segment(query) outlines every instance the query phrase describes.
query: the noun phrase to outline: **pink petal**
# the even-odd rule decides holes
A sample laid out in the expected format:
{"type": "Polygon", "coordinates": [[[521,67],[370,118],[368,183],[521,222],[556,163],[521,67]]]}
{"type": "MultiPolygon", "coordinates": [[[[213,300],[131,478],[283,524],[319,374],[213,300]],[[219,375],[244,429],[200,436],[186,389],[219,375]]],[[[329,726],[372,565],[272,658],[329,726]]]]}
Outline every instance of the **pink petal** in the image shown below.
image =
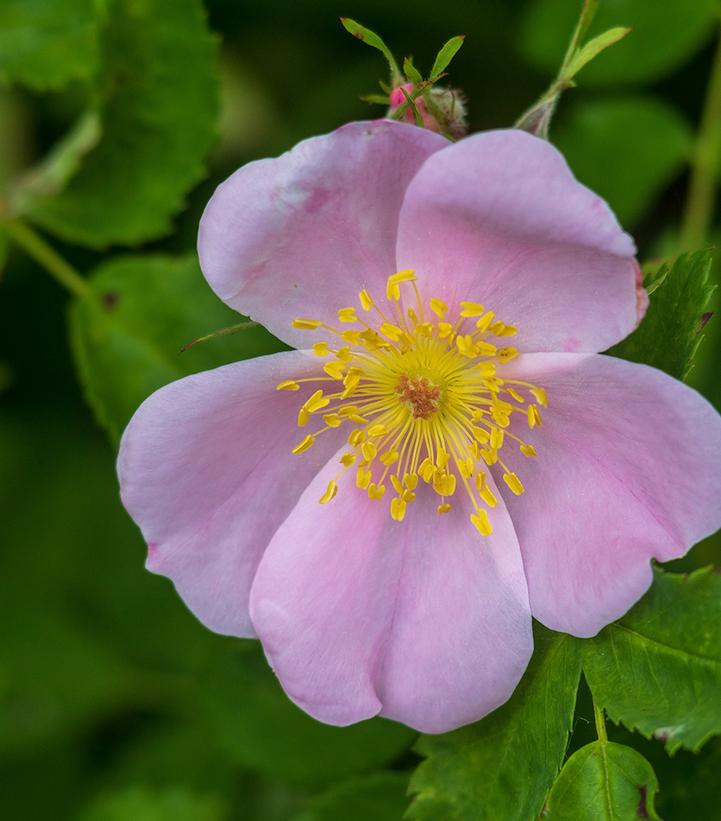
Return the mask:
{"type": "Polygon", "coordinates": [[[305,317],[334,321],[336,309],[356,303],[361,288],[385,292],[386,277],[395,272],[395,244],[399,208],[408,183],[427,156],[449,144],[443,137],[408,124],[381,120],[351,123],[325,136],[308,139],[278,158],[259,160],[242,167],[216,190],[201,219],[198,248],[203,271],[212,288],[230,306],[260,322],[280,338],[297,348],[307,344],[307,333],[290,328],[292,318],[305,317]]]}
{"type": "Polygon", "coordinates": [[[329,480],[338,474],[337,455],[311,484],[292,513],[276,533],[259,566],[251,594],[251,617],[270,661],[290,698],[313,716],[331,724],[346,725],[380,713],[426,732],[442,732],[475,720],[502,704],[511,694],[531,657],[532,641],[526,587],[517,542],[509,518],[501,505],[493,511],[494,536],[483,539],[472,526],[459,493],[453,500],[460,503],[445,517],[435,513],[439,498],[424,485],[401,523],[393,522],[388,515],[388,493],[381,503],[369,501],[354,485],[351,475],[343,478],[337,497],[325,507],[317,503],[329,480]]]}
{"type": "Polygon", "coordinates": [[[514,452],[503,456],[520,477],[527,491],[516,498],[501,485],[521,545],[533,615],[548,627],[586,638],[622,615],[643,595],[651,582],[650,559],[665,561],[681,556],[695,543],[721,526],[721,418],[709,403],[691,388],[653,368],[603,356],[541,353],[522,356],[505,370],[547,388],[549,406],[543,414],[543,428],[519,433],[534,443],[539,455],[529,460],[514,452]]]}
{"type": "Polygon", "coordinates": [[[241,362],[187,377],[161,388],[144,402],[128,425],[121,443],[118,466],[123,502],[148,541],[148,570],[170,577],[187,605],[206,626],[219,633],[241,636],[255,635],[248,614],[249,589],[259,560],[274,531],[290,511],[309,482],[338,446],[338,439],[324,434],[308,452],[294,456],[290,450],[304,436],[296,427],[297,410],[313,387],[294,392],[276,391],[277,382],[318,372],[319,361],[302,352],[293,351],[241,362]]]}
{"type": "Polygon", "coordinates": [[[453,304],[461,300],[480,301],[505,322],[518,325],[519,332],[514,344],[525,351],[602,351],[628,334],[638,324],[634,241],[623,232],[604,201],[576,181],[562,156],[551,144],[519,130],[504,130],[476,134],[430,157],[409,185],[401,211],[398,233],[397,266],[414,268],[426,279],[428,293],[453,304]]]}

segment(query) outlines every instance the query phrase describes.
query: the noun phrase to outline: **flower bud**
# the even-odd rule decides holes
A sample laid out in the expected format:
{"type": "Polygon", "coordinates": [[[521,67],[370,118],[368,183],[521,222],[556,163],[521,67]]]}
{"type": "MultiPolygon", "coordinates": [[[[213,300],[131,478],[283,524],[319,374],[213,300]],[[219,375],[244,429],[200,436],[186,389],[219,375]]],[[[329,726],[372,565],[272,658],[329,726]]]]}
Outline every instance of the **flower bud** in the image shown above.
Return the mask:
{"type": "MultiPolygon", "coordinates": [[[[437,133],[441,133],[454,139],[459,139],[465,135],[467,131],[465,98],[461,90],[434,86],[428,89],[415,98],[414,102],[424,127],[437,133]]],[[[389,95],[389,117],[406,102],[406,95],[411,96],[414,89],[414,83],[406,83],[394,88],[389,95]]],[[[401,116],[406,122],[414,123],[415,119],[413,109],[409,105],[401,116]]]]}

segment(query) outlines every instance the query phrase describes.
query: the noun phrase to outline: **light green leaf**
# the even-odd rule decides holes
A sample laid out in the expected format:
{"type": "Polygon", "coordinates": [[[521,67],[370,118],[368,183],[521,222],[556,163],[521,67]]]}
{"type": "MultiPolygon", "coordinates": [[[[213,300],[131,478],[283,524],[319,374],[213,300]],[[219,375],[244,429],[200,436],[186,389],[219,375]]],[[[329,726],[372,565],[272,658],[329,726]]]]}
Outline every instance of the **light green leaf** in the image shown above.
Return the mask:
{"type": "MultiPolygon", "coordinates": [[[[599,85],[650,82],[673,71],[701,47],[715,25],[718,13],[716,0],[665,0],[661,3],[644,0],[603,0],[588,32],[592,37],[616,26],[631,27],[633,35],[617,45],[601,60],[595,61],[584,70],[584,83],[599,85]]],[[[562,60],[569,33],[573,29],[578,11],[578,3],[567,0],[534,0],[528,5],[522,21],[520,43],[523,53],[537,66],[550,74],[555,74],[562,60]]]]}
{"type": "Polygon", "coordinates": [[[191,792],[183,787],[151,788],[137,786],[124,789],[101,797],[79,815],[78,821],[148,821],[224,821],[230,817],[227,809],[218,797],[201,795],[191,792]]]}
{"type": "Polygon", "coordinates": [[[231,336],[224,336],[196,345],[182,354],[180,348],[204,334],[237,321],[239,315],[222,304],[209,289],[194,257],[174,259],[162,256],[116,258],[101,266],[91,279],[91,298],[76,302],[71,311],[71,339],[79,374],[88,400],[99,421],[116,440],[139,403],[160,386],[188,374],[238,360],[280,350],[283,346],[261,327],[252,327],[231,336]]]}
{"type": "Polygon", "coordinates": [[[404,74],[409,81],[415,84],[423,82],[423,77],[413,64],[413,59],[407,56],[404,60],[403,66],[404,74]]]}
{"type": "Polygon", "coordinates": [[[309,800],[306,810],[297,816],[293,821],[363,821],[400,821],[407,806],[406,791],[409,777],[402,773],[388,772],[374,774],[353,779],[334,786],[309,800]]]}
{"type": "Polygon", "coordinates": [[[374,94],[365,94],[360,96],[360,99],[364,102],[374,104],[378,104],[386,106],[390,105],[388,95],[374,94]]]}
{"type": "Polygon", "coordinates": [[[442,46],[437,55],[430,73],[430,77],[434,78],[441,74],[448,66],[462,46],[465,39],[465,35],[458,35],[451,38],[442,46]]]}
{"type": "Polygon", "coordinates": [[[544,821],[630,821],[634,819],[645,818],[651,821],[660,821],[654,806],[655,795],[658,791],[658,782],[651,766],[642,755],[629,747],[614,743],[598,741],[583,747],[574,753],[564,766],[550,793],[543,816],[544,821]]]}
{"type": "Polygon", "coordinates": [[[236,642],[230,650],[220,655],[203,675],[201,692],[211,729],[230,757],[239,765],[271,777],[292,782],[315,783],[331,781],[385,765],[408,750],[416,734],[405,726],[379,718],[369,720],[345,728],[329,726],[313,719],[292,703],[282,690],[257,643],[247,642],[240,645],[236,642]]]}
{"type": "Polygon", "coordinates": [[[680,256],[671,263],[665,263],[659,271],[655,281],[660,283],[651,294],[649,308],[639,328],[621,343],[608,352],[614,356],[654,366],[679,379],[685,379],[691,369],[696,352],[703,338],[703,330],[710,316],[707,311],[715,286],[709,282],[712,259],[710,251],[699,251],[680,256]]]}
{"type": "Polygon", "coordinates": [[[390,50],[379,35],[350,18],[341,16],[340,20],[344,28],[357,39],[378,50],[384,55],[389,65],[394,85],[397,83],[401,76],[398,66],[390,50]]]}
{"type": "Polygon", "coordinates": [[[572,80],[580,70],[589,63],[603,51],[618,42],[629,34],[632,29],[625,27],[615,27],[599,35],[591,40],[579,49],[575,53],[563,71],[564,78],[568,80],[572,80]]]}
{"type": "Polygon", "coordinates": [[[650,591],[627,615],[607,627],[595,638],[583,643],[584,672],[597,704],[605,708],[610,718],[649,737],[653,735],[663,739],[670,754],[682,746],[697,750],[711,735],[721,733],[721,578],[706,567],[687,576],[655,570],[655,582],[650,591]]]}
{"type": "Polygon", "coordinates": [[[691,130],[682,116],[665,102],[649,96],[631,96],[590,101],[579,100],[561,117],[553,134],[553,140],[565,156],[577,177],[609,202],[622,224],[634,223],[646,213],[661,192],[682,169],[690,154],[692,142],[691,130]]]}
{"type": "Polygon", "coordinates": [[[571,726],[580,674],[580,650],[578,641],[569,636],[548,631],[535,624],[536,649],[528,670],[509,702],[483,720],[444,735],[421,737],[417,750],[426,758],[411,778],[410,791],[416,794],[407,816],[416,821],[518,821],[534,820],[540,812],[546,795],[562,763],[571,726]]]}
{"type": "Polygon", "coordinates": [[[61,192],[67,183],[80,168],[84,158],[100,141],[102,129],[100,118],[97,111],[91,110],[82,115],[73,127],[39,165],[26,174],[11,192],[14,208],[19,212],[24,211],[23,201],[28,199],[50,197],[61,192]]]}
{"type": "Polygon", "coordinates": [[[33,221],[65,239],[99,249],[113,243],[134,244],[161,236],[170,229],[172,215],[181,208],[184,195],[203,173],[203,162],[215,136],[218,102],[214,39],[209,32],[200,0],[111,0],[110,18],[102,39],[102,67],[97,90],[103,134],[97,146],[87,154],[81,168],[61,194],[47,198],[39,196],[24,200],[23,211],[33,221]]]}
{"type": "Polygon", "coordinates": [[[106,0],[3,0],[0,4],[0,84],[15,81],[39,90],[59,89],[73,80],[86,80],[97,71],[99,62],[98,47],[99,32],[106,0]]]}

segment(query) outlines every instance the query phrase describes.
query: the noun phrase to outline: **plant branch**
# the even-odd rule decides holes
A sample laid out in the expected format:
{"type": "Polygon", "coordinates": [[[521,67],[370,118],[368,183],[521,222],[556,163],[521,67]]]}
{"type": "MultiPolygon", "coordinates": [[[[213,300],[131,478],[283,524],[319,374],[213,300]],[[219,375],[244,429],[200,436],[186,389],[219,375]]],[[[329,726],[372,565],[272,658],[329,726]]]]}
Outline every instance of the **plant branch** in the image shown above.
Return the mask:
{"type": "Polygon", "coordinates": [[[721,37],[720,35],[712,67],[701,120],[691,163],[691,174],[681,234],[681,245],[683,250],[696,250],[708,240],[708,234],[712,224],[716,184],[716,177],[719,172],[719,153],[721,149],[721,37]]]}
{"type": "Polygon", "coordinates": [[[4,231],[9,238],[20,247],[36,262],[65,288],[74,295],[82,298],[87,296],[90,290],[86,280],[62,257],[48,244],[40,234],[20,220],[15,219],[5,222],[0,222],[0,231],[4,231]]]}
{"type": "Polygon", "coordinates": [[[603,708],[599,708],[594,701],[594,714],[597,733],[599,741],[605,744],[608,740],[606,729],[604,712],[603,708]]]}

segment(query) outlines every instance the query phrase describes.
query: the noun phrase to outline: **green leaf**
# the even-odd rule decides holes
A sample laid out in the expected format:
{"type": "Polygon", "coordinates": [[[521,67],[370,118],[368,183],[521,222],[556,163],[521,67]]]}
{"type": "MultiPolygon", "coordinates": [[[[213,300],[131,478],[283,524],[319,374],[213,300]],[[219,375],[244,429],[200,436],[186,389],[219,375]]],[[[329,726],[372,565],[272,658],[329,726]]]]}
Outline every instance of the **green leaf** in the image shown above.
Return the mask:
{"type": "Polygon", "coordinates": [[[621,40],[631,32],[631,29],[626,27],[615,27],[599,35],[591,40],[576,51],[564,69],[563,75],[566,80],[572,80],[580,70],[589,63],[603,51],[621,40]]]}
{"type": "Polygon", "coordinates": [[[102,39],[102,69],[96,88],[103,134],[97,146],[86,155],[81,170],[72,177],[68,186],[57,196],[27,198],[23,203],[23,212],[38,224],[69,241],[101,248],[113,243],[135,244],[161,236],[170,229],[172,216],[181,208],[184,195],[203,173],[203,161],[215,137],[218,99],[215,59],[216,43],[208,30],[200,0],[111,0],[111,15],[102,39]]]}
{"type": "Polygon", "coordinates": [[[384,55],[389,65],[392,77],[393,84],[396,85],[400,79],[401,75],[396,62],[390,50],[379,35],[350,18],[341,16],[340,20],[344,28],[357,39],[378,50],[384,55]]]}
{"type": "Polygon", "coordinates": [[[660,268],[656,281],[661,281],[650,297],[650,304],[646,315],[639,328],[621,343],[610,350],[610,354],[629,360],[654,366],[679,379],[685,379],[691,369],[696,352],[703,338],[703,329],[710,317],[707,308],[715,288],[709,281],[712,260],[711,251],[704,250],[678,256],[672,263],[666,263],[660,268]]]}
{"type": "Polygon", "coordinates": [[[415,84],[423,82],[423,77],[413,64],[413,59],[407,56],[404,60],[403,66],[404,74],[409,81],[415,84]]]}
{"type": "Polygon", "coordinates": [[[223,336],[195,346],[181,354],[182,346],[215,329],[230,326],[239,316],[218,300],[205,283],[194,256],[176,259],[162,256],[140,256],[115,259],[103,264],[91,278],[92,297],[74,303],[71,313],[71,339],[79,374],[88,400],[102,426],[117,440],[129,418],[143,399],[159,387],[185,375],[230,362],[280,350],[283,346],[261,327],[251,327],[232,336],[223,336]]]}
{"type": "Polygon", "coordinates": [[[378,718],[343,728],[326,725],[313,719],[292,703],[282,690],[256,642],[233,643],[225,653],[219,655],[201,678],[203,700],[211,729],[230,757],[239,765],[271,777],[292,782],[317,783],[334,780],[385,765],[407,751],[416,734],[402,725],[378,718]]]}
{"type": "Polygon", "coordinates": [[[85,80],[92,76],[98,69],[98,30],[102,21],[106,0],[65,0],[54,2],[46,0],[4,0],[0,5],[0,85],[13,80],[39,90],[59,89],[73,80],[85,80]]]}
{"type": "MultiPolygon", "coordinates": [[[[633,29],[633,35],[617,45],[601,60],[595,61],[584,70],[584,83],[599,85],[650,82],[673,71],[701,47],[715,26],[718,12],[716,0],[665,0],[662,4],[646,0],[604,0],[587,33],[592,37],[619,25],[633,29]]],[[[520,45],[523,53],[532,63],[550,74],[555,74],[562,60],[569,34],[573,29],[578,11],[578,3],[567,0],[534,0],[527,6],[521,27],[520,45]]]]}
{"type": "Polygon", "coordinates": [[[584,746],[571,756],[564,766],[550,793],[543,816],[544,821],[630,821],[647,818],[651,821],[660,821],[654,806],[655,795],[658,791],[658,782],[651,766],[646,759],[633,749],[620,744],[598,741],[584,746]]]}
{"type": "Polygon", "coordinates": [[[569,636],[548,631],[535,624],[536,650],[526,673],[509,702],[481,721],[444,735],[422,736],[417,748],[426,758],[411,778],[410,791],[417,796],[408,811],[408,817],[417,821],[500,821],[529,821],[540,813],[546,795],[562,763],[571,726],[581,667],[579,642],[569,636]]]}
{"type": "Polygon", "coordinates": [[[710,736],[721,732],[721,579],[710,567],[698,570],[688,576],[655,570],[655,582],[650,591],[627,615],[607,627],[595,638],[583,643],[584,672],[597,704],[605,708],[610,718],[649,737],[653,735],[664,740],[670,754],[682,746],[697,750],[710,736]]]}
{"type": "Polygon", "coordinates": [[[601,99],[596,101],[578,101],[560,120],[554,132],[554,141],[565,156],[577,177],[609,202],[622,224],[634,223],[647,212],[662,191],[682,169],[690,154],[692,143],[692,133],[684,118],[673,107],[649,95],[601,99]]]}
{"type": "Polygon", "coordinates": [[[406,808],[407,803],[406,792],[408,781],[407,774],[387,772],[364,776],[335,785],[323,793],[309,800],[306,810],[297,816],[293,821],[382,821],[400,821],[406,808]]]}
{"type": "Polygon", "coordinates": [[[436,57],[431,70],[430,77],[434,78],[443,73],[462,46],[465,39],[465,35],[458,35],[449,39],[440,49],[436,57]]]}
{"type": "Polygon", "coordinates": [[[229,817],[227,809],[218,797],[200,795],[189,791],[183,787],[171,787],[160,789],[134,786],[101,797],[79,816],[78,821],[158,821],[226,821],[229,817]]]}
{"type": "Polygon", "coordinates": [[[388,95],[374,94],[365,94],[360,96],[360,99],[364,102],[374,104],[378,104],[386,106],[390,105],[388,95]]]}
{"type": "Polygon", "coordinates": [[[39,165],[26,174],[11,192],[14,208],[19,212],[24,209],[23,201],[39,197],[47,197],[60,193],[68,182],[79,170],[84,158],[100,141],[102,130],[100,118],[96,111],[89,111],[80,117],[74,126],[39,165]]]}

